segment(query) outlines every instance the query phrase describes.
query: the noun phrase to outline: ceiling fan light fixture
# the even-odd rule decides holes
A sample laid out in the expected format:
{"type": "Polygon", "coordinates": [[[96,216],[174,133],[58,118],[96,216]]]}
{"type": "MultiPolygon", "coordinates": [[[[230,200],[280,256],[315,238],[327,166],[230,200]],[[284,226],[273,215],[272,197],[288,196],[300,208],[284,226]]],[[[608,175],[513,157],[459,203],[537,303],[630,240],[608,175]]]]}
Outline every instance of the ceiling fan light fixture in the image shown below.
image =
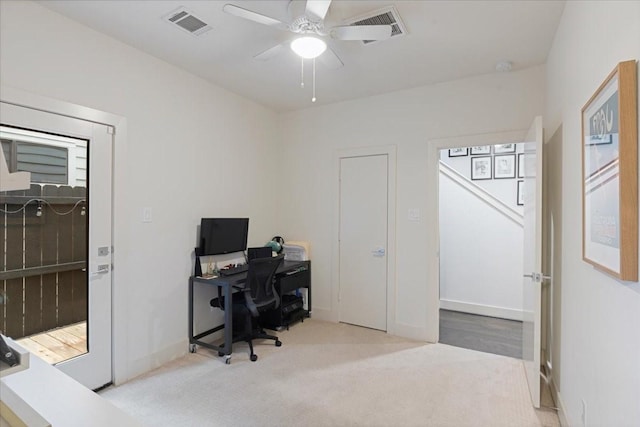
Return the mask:
{"type": "Polygon", "coordinates": [[[293,51],[299,56],[306,59],[311,59],[315,58],[319,56],[325,51],[327,47],[326,43],[322,40],[318,38],[314,37],[305,36],[296,39],[292,41],[290,46],[293,51]]]}

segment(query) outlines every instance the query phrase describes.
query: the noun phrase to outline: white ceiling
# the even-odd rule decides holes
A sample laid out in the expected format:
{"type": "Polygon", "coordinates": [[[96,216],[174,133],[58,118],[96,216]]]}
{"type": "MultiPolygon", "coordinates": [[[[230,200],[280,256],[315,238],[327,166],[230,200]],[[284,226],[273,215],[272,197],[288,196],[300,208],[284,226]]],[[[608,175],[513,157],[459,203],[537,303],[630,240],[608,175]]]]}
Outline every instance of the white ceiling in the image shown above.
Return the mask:
{"type": "Polygon", "coordinates": [[[357,41],[326,40],[345,64],[335,71],[317,63],[317,103],[311,104],[310,64],[305,70],[307,87],[300,89],[300,59],[288,49],[266,62],[255,60],[253,56],[275,45],[294,38],[294,34],[241,19],[222,12],[223,4],[230,3],[288,22],[288,0],[224,1],[161,0],[48,0],[39,2],[44,6],[241,95],[277,111],[286,111],[363,97],[476,75],[495,72],[496,62],[510,60],[514,70],[544,64],[564,7],[564,1],[453,1],[399,0],[393,1],[333,0],[325,23],[341,23],[351,18],[390,5],[395,6],[405,24],[407,35],[367,45],[357,41]],[[181,6],[186,7],[197,17],[214,28],[197,38],[161,18],[181,6]]]}

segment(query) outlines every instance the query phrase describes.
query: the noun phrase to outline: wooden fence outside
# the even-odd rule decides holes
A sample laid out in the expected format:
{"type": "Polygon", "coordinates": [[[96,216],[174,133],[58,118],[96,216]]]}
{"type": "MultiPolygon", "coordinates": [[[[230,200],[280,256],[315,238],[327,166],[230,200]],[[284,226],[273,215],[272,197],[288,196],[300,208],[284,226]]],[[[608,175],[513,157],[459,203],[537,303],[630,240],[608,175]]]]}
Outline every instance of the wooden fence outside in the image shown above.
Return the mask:
{"type": "Polygon", "coordinates": [[[87,320],[87,252],[88,206],[86,202],[86,187],[77,187],[33,184],[29,190],[0,192],[0,234],[5,242],[0,247],[0,282],[4,303],[0,307],[2,314],[1,332],[15,339],[87,320]],[[39,206],[42,214],[38,216],[39,206]]]}

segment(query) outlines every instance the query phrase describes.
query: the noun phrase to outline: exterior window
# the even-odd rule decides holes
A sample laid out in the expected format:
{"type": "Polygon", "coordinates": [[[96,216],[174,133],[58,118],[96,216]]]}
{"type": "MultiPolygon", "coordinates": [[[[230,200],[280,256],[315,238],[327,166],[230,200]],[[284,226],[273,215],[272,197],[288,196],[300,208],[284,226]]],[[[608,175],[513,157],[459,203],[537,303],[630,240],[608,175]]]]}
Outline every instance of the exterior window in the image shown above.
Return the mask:
{"type": "Polygon", "coordinates": [[[66,185],[69,179],[68,168],[68,158],[69,154],[67,148],[51,146],[21,141],[16,141],[8,139],[2,139],[0,140],[10,172],[24,171],[31,172],[31,182],[38,183],[63,184],[66,185]]]}

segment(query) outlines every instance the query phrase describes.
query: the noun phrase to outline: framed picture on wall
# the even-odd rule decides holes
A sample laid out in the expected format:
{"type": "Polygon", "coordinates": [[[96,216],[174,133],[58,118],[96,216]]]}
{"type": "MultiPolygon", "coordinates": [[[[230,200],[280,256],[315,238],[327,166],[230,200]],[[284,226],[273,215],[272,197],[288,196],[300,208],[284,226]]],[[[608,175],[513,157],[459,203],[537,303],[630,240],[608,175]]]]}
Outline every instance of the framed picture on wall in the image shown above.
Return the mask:
{"type": "Polygon", "coordinates": [[[515,143],[511,143],[509,144],[502,144],[494,145],[494,154],[516,153],[516,147],[515,143]]]}
{"type": "Polygon", "coordinates": [[[516,178],[516,165],[515,163],[516,159],[516,155],[498,155],[494,157],[494,179],[501,179],[516,178]]]}
{"type": "Polygon", "coordinates": [[[482,155],[491,154],[491,148],[490,144],[485,146],[474,146],[470,148],[470,151],[471,155],[482,155]]]}
{"type": "Polygon", "coordinates": [[[524,165],[524,153],[519,153],[517,159],[518,159],[517,164],[517,174],[518,178],[523,178],[525,177],[524,172],[525,174],[524,165]]]}
{"type": "Polygon", "coordinates": [[[468,148],[455,148],[453,149],[449,149],[449,157],[456,157],[467,156],[468,154],[468,148]]]}
{"type": "Polygon", "coordinates": [[[471,180],[488,180],[492,178],[492,156],[485,156],[483,157],[471,157],[471,180]]]}
{"type": "Polygon", "coordinates": [[[582,162],[582,259],[600,270],[621,280],[638,281],[638,145],[637,68],[635,60],[620,62],[582,108],[582,138],[581,142],[582,162]]]}
{"type": "Polygon", "coordinates": [[[524,205],[524,181],[520,180],[518,181],[517,182],[517,205],[522,206],[524,205]]]}

